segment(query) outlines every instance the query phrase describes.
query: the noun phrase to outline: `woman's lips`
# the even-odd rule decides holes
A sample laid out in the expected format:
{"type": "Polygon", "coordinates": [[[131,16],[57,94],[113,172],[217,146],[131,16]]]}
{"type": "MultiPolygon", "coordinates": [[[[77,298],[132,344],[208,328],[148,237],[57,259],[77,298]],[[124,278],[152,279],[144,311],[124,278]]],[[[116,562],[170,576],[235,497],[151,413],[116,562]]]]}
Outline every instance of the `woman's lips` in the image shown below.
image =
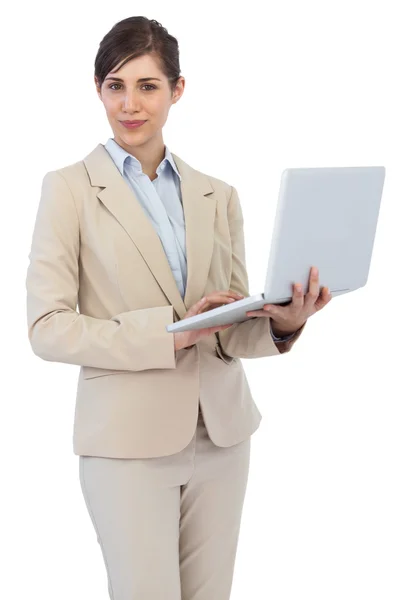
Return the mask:
{"type": "Polygon", "coordinates": [[[121,121],[121,124],[126,128],[130,129],[134,129],[139,127],[145,123],[146,123],[146,121],[128,122],[121,121]]]}

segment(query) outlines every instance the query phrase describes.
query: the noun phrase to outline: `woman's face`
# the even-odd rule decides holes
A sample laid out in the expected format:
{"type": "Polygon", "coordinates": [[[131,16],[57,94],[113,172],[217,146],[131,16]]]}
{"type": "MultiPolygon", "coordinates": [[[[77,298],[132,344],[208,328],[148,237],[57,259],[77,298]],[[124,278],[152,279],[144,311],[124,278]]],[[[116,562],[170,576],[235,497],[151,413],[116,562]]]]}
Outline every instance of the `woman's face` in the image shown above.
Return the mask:
{"type": "Polygon", "coordinates": [[[151,146],[158,143],[162,138],[161,131],[167,119],[171,105],[177,102],[183,93],[185,81],[181,76],[173,93],[172,93],[168,79],[159,68],[155,59],[148,54],[128,61],[117,73],[118,65],[112,72],[108,73],[100,90],[95,77],[95,82],[98,94],[104,105],[109,122],[114,134],[115,141],[125,148],[140,146],[149,142],[151,146]],[[134,129],[127,129],[121,124],[125,120],[143,120],[147,121],[141,127],[134,129]],[[143,78],[149,78],[148,81],[139,81],[143,78]]]}

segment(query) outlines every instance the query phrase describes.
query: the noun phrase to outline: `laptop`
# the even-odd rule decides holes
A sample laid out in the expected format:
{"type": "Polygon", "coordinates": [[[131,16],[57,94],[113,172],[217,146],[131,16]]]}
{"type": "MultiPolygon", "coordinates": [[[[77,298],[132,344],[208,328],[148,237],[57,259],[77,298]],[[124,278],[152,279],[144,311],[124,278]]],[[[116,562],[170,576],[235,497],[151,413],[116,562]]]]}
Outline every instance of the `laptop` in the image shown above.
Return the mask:
{"type": "Polygon", "coordinates": [[[299,282],[303,285],[304,294],[308,293],[308,286],[311,267],[315,265],[319,270],[320,287],[328,286],[332,297],[351,292],[365,286],[368,278],[385,177],[385,167],[381,166],[353,167],[288,168],[282,172],[277,206],[264,288],[263,292],[170,324],[166,328],[168,332],[177,332],[231,324],[254,318],[246,315],[247,311],[261,309],[266,304],[283,304],[291,302],[293,293],[292,284],[299,282]]]}

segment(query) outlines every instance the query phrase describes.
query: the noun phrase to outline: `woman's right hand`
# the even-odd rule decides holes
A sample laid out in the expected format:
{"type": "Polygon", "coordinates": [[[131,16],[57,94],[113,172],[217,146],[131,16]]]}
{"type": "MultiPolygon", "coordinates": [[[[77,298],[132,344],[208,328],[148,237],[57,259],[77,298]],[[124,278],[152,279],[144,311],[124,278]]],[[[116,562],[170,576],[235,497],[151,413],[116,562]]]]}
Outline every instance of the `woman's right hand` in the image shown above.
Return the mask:
{"type": "MultiPolygon", "coordinates": [[[[209,294],[189,308],[184,318],[188,318],[212,309],[237,300],[244,299],[241,295],[231,291],[216,291],[209,294]]],[[[177,350],[191,346],[197,343],[201,338],[219,331],[221,331],[231,326],[233,324],[227,324],[225,325],[174,333],[174,338],[175,350],[177,350]]]]}

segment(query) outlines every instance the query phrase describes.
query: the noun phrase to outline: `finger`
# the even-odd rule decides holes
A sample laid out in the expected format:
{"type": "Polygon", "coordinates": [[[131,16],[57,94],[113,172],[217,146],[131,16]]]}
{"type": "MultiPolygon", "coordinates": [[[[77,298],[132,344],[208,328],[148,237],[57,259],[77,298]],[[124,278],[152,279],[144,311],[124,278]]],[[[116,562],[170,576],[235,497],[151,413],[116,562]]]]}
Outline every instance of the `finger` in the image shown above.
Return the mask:
{"type": "Polygon", "coordinates": [[[319,274],[317,267],[312,267],[311,269],[309,281],[309,289],[304,302],[304,307],[307,311],[312,312],[315,304],[320,294],[319,274]]]}
{"type": "Polygon", "coordinates": [[[246,312],[246,315],[249,316],[265,317],[269,317],[272,316],[272,312],[273,308],[270,310],[263,310],[265,309],[250,311],[246,312]]]}
{"type": "Polygon", "coordinates": [[[228,292],[224,293],[215,293],[209,294],[204,297],[205,301],[203,305],[208,307],[212,305],[219,306],[239,300],[236,294],[233,298],[228,292]]]}
{"type": "Polygon", "coordinates": [[[206,300],[202,305],[200,308],[200,313],[209,311],[211,309],[217,308],[221,306],[235,302],[236,300],[232,298],[224,298],[224,302],[214,302],[207,299],[206,300]]]}
{"type": "Polygon", "coordinates": [[[206,304],[207,299],[204,297],[191,307],[191,312],[196,313],[202,309],[206,304]]]}
{"type": "Polygon", "coordinates": [[[245,298],[244,297],[244,295],[240,293],[234,292],[233,290],[229,290],[228,293],[233,297],[237,297],[241,299],[245,298]]]}
{"type": "Polygon", "coordinates": [[[205,298],[200,300],[188,309],[187,314],[186,312],[185,318],[187,318],[191,316],[194,316],[201,312],[203,308],[206,304],[206,300],[205,298]]]}
{"type": "Polygon", "coordinates": [[[302,284],[297,283],[292,286],[293,291],[291,300],[280,304],[274,305],[264,305],[263,310],[267,312],[272,316],[273,315],[277,317],[283,317],[285,313],[281,312],[281,307],[285,308],[286,306],[293,305],[290,307],[299,310],[303,309],[304,302],[304,297],[302,284]]]}
{"type": "Polygon", "coordinates": [[[217,290],[207,294],[206,298],[207,297],[226,297],[241,298],[245,297],[242,294],[235,292],[232,290],[217,290]]]}
{"type": "Polygon", "coordinates": [[[304,298],[303,287],[301,283],[297,283],[293,285],[293,289],[292,302],[293,308],[299,309],[299,310],[303,308],[304,304],[304,298]]]}
{"type": "Polygon", "coordinates": [[[222,296],[218,297],[207,297],[206,300],[205,304],[208,305],[221,305],[237,301],[237,298],[233,298],[228,296],[220,297],[222,296]]]}
{"type": "Polygon", "coordinates": [[[223,300],[227,298],[232,298],[236,300],[245,298],[244,297],[244,296],[238,293],[231,291],[216,291],[204,296],[209,300],[214,301],[223,300]]]}
{"type": "Polygon", "coordinates": [[[330,293],[329,288],[325,287],[321,289],[323,290],[322,291],[315,304],[315,308],[317,311],[319,310],[328,304],[328,302],[332,299],[332,295],[330,293]]]}

